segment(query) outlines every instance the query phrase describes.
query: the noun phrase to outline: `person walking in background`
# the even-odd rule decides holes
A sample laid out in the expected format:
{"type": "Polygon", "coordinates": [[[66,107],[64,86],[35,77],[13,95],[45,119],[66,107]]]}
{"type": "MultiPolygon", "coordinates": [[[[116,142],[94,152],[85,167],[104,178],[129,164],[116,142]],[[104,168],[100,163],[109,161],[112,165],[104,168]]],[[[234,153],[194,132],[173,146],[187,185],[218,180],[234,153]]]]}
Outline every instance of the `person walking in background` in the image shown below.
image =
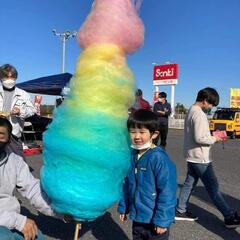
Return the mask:
{"type": "Polygon", "coordinates": [[[8,117],[13,127],[10,144],[8,146],[10,150],[23,157],[23,148],[21,138],[22,133],[24,126],[24,119],[33,115],[37,112],[36,109],[30,99],[30,95],[26,92],[16,87],[16,80],[18,76],[18,73],[15,67],[9,64],[5,64],[0,67],[0,78],[1,82],[0,91],[0,114],[4,115],[8,117]]]}
{"type": "Polygon", "coordinates": [[[210,152],[211,146],[216,142],[222,141],[222,139],[217,137],[211,136],[207,117],[204,111],[210,109],[214,106],[217,106],[219,102],[219,96],[216,90],[212,88],[205,88],[199,91],[195,102],[189,110],[185,119],[184,130],[184,156],[187,162],[188,169],[186,179],[182,187],[179,197],[178,204],[176,208],[176,220],[183,220],[192,221],[197,220],[197,217],[192,214],[188,209],[188,203],[192,192],[195,188],[200,178],[202,181],[212,201],[219,211],[223,214],[226,228],[234,228],[240,225],[240,218],[236,211],[235,213],[225,200],[220,191],[218,181],[215,175],[212,163],[212,158],[210,152]]]}
{"type": "Polygon", "coordinates": [[[167,240],[169,237],[169,229],[174,220],[175,214],[177,181],[176,176],[176,168],[174,163],[169,158],[165,151],[155,145],[158,139],[158,120],[156,115],[151,111],[140,109],[130,115],[127,124],[128,129],[130,136],[132,152],[131,159],[131,165],[123,187],[123,196],[119,203],[118,211],[120,214],[120,220],[123,221],[127,220],[127,214],[130,213],[130,218],[133,222],[132,228],[133,240],[151,240],[155,239],[167,240]]]}
{"type": "Polygon", "coordinates": [[[151,106],[148,101],[143,98],[143,94],[141,89],[137,89],[135,93],[135,100],[134,104],[129,110],[130,113],[132,113],[139,109],[145,109],[150,111],[152,110],[151,106]]]}
{"type": "Polygon", "coordinates": [[[155,103],[154,106],[153,110],[156,115],[158,116],[159,122],[159,126],[160,138],[161,140],[160,144],[163,149],[165,149],[167,144],[166,139],[167,141],[168,127],[168,117],[170,116],[171,112],[171,105],[167,102],[166,97],[167,99],[167,94],[164,92],[160,92],[158,96],[158,102],[155,103]]]}

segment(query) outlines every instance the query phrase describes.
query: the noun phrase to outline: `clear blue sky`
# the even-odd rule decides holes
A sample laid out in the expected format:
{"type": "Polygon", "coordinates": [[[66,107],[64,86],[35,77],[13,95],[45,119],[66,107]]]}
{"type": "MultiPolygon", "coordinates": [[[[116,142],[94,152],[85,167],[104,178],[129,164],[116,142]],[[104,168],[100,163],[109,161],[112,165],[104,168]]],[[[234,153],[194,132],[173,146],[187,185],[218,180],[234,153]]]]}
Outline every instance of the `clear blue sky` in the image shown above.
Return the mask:
{"type": "MultiPolygon", "coordinates": [[[[154,89],[152,83],[152,62],[161,63],[168,62],[179,64],[179,83],[175,89],[175,103],[179,102],[187,106],[191,105],[194,100],[198,90],[207,86],[215,87],[219,91],[221,99],[220,106],[229,106],[229,91],[231,87],[240,88],[240,0],[203,0],[199,1],[189,0],[144,0],[141,9],[140,15],[145,25],[145,42],[143,48],[128,58],[129,65],[136,77],[137,86],[144,91],[144,96],[147,100],[152,101],[152,94],[154,89]]],[[[9,0],[1,2],[0,15],[1,30],[0,47],[0,64],[10,63],[16,66],[19,72],[19,83],[28,80],[61,72],[61,63],[62,45],[59,38],[53,36],[51,31],[54,27],[61,32],[68,30],[78,30],[89,12],[93,0],[9,0]]],[[[66,57],[66,71],[73,73],[75,68],[76,62],[81,50],[78,46],[76,39],[71,39],[67,42],[66,57]]],[[[163,87],[160,89],[170,93],[170,87],[163,87]]],[[[54,102],[50,97],[44,97],[46,102],[54,102]]]]}

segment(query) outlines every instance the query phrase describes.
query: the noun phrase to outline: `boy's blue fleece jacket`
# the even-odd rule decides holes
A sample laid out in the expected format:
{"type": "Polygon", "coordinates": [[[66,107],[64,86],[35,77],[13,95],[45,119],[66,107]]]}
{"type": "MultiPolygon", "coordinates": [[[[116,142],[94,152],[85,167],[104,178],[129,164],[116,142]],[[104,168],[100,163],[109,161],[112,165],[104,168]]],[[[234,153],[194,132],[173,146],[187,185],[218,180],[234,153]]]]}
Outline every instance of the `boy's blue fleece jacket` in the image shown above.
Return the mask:
{"type": "Polygon", "coordinates": [[[151,223],[157,226],[164,227],[169,227],[174,220],[175,216],[177,182],[176,169],[175,164],[171,161],[166,153],[160,147],[156,147],[147,151],[138,161],[137,158],[137,151],[133,149],[131,159],[131,165],[127,176],[123,185],[123,195],[118,207],[118,212],[127,214],[130,213],[130,219],[137,222],[144,223],[151,223]]]}

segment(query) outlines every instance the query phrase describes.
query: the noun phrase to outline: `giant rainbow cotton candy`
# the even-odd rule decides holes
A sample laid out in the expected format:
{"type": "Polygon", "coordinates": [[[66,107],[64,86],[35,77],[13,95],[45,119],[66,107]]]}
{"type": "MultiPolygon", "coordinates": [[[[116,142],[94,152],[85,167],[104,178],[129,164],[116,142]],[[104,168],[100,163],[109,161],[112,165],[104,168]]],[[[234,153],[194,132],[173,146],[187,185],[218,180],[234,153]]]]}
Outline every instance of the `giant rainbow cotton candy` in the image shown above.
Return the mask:
{"type": "Polygon", "coordinates": [[[70,83],[70,95],[60,107],[55,111],[54,119],[44,136],[44,164],[40,174],[43,187],[50,199],[53,207],[57,212],[72,215],[77,221],[92,220],[100,216],[119,199],[121,192],[121,184],[129,166],[130,155],[128,135],[126,127],[126,121],[128,117],[127,109],[133,102],[135,85],[133,75],[127,65],[125,55],[133,52],[143,44],[144,28],[130,0],[96,0],[93,5],[91,13],[81,28],[78,37],[79,44],[84,50],[78,60],[75,74],[70,83]]]}

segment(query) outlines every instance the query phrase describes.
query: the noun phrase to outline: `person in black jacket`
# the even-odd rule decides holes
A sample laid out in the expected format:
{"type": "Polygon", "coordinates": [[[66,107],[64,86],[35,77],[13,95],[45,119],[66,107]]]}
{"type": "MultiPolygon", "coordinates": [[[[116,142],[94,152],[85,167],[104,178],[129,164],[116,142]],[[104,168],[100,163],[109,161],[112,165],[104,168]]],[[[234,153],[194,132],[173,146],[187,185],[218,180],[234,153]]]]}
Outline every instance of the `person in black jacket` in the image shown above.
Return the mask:
{"type": "Polygon", "coordinates": [[[157,101],[154,105],[154,110],[153,108],[154,113],[158,116],[159,122],[159,128],[161,143],[160,141],[160,145],[164,150],[166,147],[166,142],[168,131],[168,117],[170,116],[171,112],[171,105],[167,102],[166,97],[167,99],[167,94],[164,92],[160,92],[158,96],[158,103],[157,101]]]}

